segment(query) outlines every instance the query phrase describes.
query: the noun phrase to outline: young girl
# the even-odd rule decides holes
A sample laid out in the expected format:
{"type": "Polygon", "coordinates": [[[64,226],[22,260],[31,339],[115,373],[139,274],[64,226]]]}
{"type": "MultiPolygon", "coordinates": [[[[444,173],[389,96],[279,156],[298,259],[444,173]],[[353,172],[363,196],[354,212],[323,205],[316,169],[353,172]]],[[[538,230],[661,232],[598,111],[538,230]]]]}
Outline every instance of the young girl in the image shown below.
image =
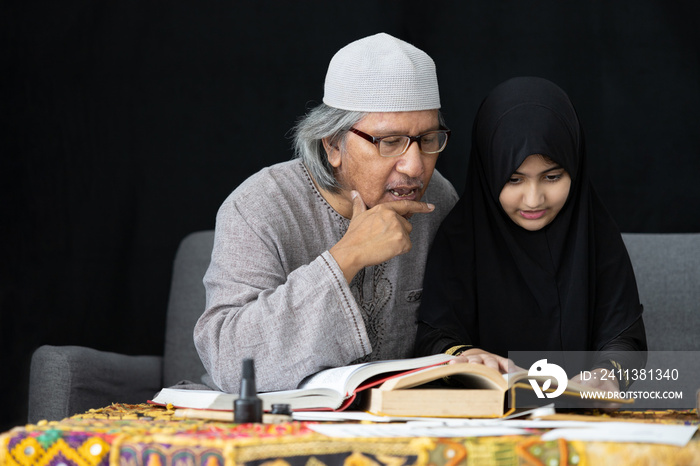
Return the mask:
{"type": "MultiPolygon", "coordinates": [[[[589,182],[583,134],[576,112],[567,96],[558,86],[542,78],[524,77],[509,80],[496,87],[482,103],[475,119],[465,192],[442,225],[436,237],[427,263],[416,344],[417,355],[447,352],[460,355],[459,360],[487,364],[506,371],[508,351],[629,351],[646,350],[646,340],[635,278],[629,258],[618,229],[589,182]]],[[[610,361],[611,366],[638,364],[638,361],[610,361]]]]}

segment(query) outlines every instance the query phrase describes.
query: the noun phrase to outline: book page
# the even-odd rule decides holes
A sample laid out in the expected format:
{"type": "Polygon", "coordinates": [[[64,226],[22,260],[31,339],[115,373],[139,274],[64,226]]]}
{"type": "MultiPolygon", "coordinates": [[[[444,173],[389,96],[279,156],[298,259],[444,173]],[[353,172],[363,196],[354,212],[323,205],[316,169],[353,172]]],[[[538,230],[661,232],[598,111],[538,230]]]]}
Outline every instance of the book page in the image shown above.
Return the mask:
{"type": "Polygon", "coordinates": [[[429,356],[417,358],[377,361],[323,370],[306,378],[300,383],[299,388],[304,389],[320,387],[331,388],[344,396],[351,395],[361,383],[371,377],[380,373],[410,370],[446,362],[455,357],[443,353],[429,356]]]}
{"type": "Polygon", "coordinates": [[[465,426],[457,427],[442,427],[428,426],[424,427],[419,424],[352,424],[348,423],[334,424],[309,424],[309,428],[319,433],[330,437],[341,438],[371,438],[394,437],[441,437],[445,438],[456,437],[499,436],[510,435],[526,435],[532,433],[524,429],[495,425],[472,427],[465,426]]]}
{"type": "MultiPolygon", "coordinates": [[[[233,402],[238,398],[238,394],[231,394],[213,390],[197,390],[164,388],[153,398],[152,403],[162,405],[171,404],[176,407],[183,408],[218,410],[233,411],[233,402]]],[[[272,404],[285,403],[290,405],[291,409],[335,409],[342,401],[342,397],[337,392],[324,388],[317,388],[310,390],[301,390],[297,389],[281,391],[263,392],[257,394],[262,401],[264,411],[270,411],[272,404]]]]}
{"type": "Polygon", "coordinates": [[[235,394],[229,394],[213,390],[193,390],[185,389],[163,388],[152,401],[155,404],[167,405],[171,404],[177,407],[181,407],[199,409],[206,409],[233,410],[233,401],[239,397],[235,394]]]}
{"type": "Polygon", "coordinates": [[[335,391],[342,396],[347,396],[345,388],[345,383],[355,371],[369,363],[360,364],[323,370],[304,379],[299,385],[299,389],[325,388],[329,388],[335,391]]]}
{"type": "Polygon", "coordinates": [[[542,435],[541,440],[546,441],[562,438],[569,440],[613,442],[624,442],[645,443],[674,445],[680,447],[686,446],[696,431],[698,426],[639,423],[624,422],[620,423],[612,422],[591,423],[587,428],[567,428],[555,429],[542,435]]]}

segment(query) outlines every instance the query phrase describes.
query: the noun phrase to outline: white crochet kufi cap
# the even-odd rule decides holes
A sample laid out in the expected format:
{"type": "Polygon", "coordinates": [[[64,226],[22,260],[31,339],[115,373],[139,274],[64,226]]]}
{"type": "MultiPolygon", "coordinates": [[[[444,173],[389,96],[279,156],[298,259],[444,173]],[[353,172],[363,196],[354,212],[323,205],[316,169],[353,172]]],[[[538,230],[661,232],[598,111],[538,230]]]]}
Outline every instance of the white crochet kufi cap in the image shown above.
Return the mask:
{"type": "Polygon", "coordinates": [[[323,102],[329,106],[346,110],[366,112],[395,112],[440,109],[439,91],[435,66],[433,61],[426,53],[410,44],[385,33],[380,33],[353,42],[340,49],[331,59],[325,81],[323,102]]]}

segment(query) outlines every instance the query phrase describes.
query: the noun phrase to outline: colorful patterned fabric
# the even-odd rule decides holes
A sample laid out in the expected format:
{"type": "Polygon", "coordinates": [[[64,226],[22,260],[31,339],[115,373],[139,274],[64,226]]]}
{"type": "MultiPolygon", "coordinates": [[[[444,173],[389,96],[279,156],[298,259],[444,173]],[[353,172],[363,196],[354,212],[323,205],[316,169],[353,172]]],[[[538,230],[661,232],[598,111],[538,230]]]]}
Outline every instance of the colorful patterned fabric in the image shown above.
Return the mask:
{"type": "MultiPolygon", "coordinates": [[[[231,465],[254,466],[361,466],[514,465],[681,464],[700,464],[700,439],[697,435],[685,448],[657,445],[570,442],[562,441],[542,442],[537,435],[451,439],[426,438],[368,439],[333,439],[311,431],[306,422],[290,422],[279,424],[239,424],[175,418],[173,409],[142,405],[115,404],[106,408],[98,409],[57,422],[42,422],[17,428],[0,435],[0,465],[17,466],[33,465],[46,466],[137,466],[218,466],[231,465]]],[[[616,420],[635,418],[657,422],[699,423],[695,410],[658,413],[619,413],[603,415],[616,420]]]]}

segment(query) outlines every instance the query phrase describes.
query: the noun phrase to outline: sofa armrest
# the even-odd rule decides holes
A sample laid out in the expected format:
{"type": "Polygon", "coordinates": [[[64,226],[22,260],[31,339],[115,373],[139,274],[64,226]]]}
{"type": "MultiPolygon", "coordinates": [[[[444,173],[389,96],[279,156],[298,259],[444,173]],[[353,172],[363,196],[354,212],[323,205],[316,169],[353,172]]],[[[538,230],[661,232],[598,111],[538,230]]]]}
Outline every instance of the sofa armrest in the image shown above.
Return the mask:
{"type": "Polygon", "coordinates": [[[105,407],[114,402],[123,403],[144,403],[162,388],[162,356],[132,356],[95,350],[90,348],[75,346],[53,346],[45,345],[38,348],[32,355],[30,374],[28,419],[31,424],[43,420],[58,420],[95,408],[105,407]]]}

